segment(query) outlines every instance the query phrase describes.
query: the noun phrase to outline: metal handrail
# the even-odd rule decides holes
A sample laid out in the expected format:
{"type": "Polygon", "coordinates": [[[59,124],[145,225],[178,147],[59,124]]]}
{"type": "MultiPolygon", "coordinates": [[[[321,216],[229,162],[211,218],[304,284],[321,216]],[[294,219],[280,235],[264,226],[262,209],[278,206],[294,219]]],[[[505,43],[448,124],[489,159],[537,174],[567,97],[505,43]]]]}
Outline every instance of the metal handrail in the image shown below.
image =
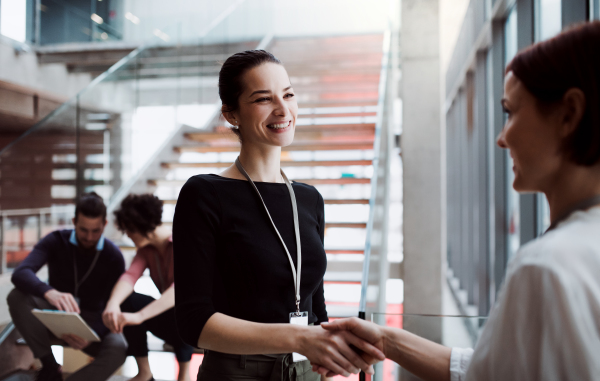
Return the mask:
{"type": "Polygon", "coordinates": [[[374,153],[372,164],[374,171],[371,181],[371,194],[369,202],[369,218],[367,223],[362,277],[361,284],[361,293],[359,307],[359,317],[365,319],[367,290],[369,277],[371,248],[373,228],[375,216],[375,207],[378,183],[377,169],[379,164],[379,153],[381,145],[381,133],[383,126],[384,118],[383,120],[385,103],[387,96],[387,84],[388,68],[391,51],[391,29],[387,29],[384,36],[383,51],[378,92],[377,117],[375,128],[374,153]]]}
{"type": "Polygon", "coordinates": [[[15,327],[13,322],[11,320],[6,326],[0,333],[0,346],[2,345],[4,341],[8,338],[14,329],[15,327]]]}

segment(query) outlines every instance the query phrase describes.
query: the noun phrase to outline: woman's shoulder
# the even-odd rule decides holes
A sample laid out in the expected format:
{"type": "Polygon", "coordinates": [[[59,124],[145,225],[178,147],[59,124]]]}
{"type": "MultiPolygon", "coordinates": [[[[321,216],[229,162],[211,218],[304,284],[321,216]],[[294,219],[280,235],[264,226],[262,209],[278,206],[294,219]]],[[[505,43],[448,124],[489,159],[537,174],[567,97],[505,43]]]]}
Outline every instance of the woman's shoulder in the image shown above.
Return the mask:
{"type": "Polygon", "coordinates": [[[224,189],[234,187],[240,180],[231,179],[214,174],[200,174],[191,177],[187,180],[182,189],[183,193],[191,192],[195,193],[200,192],[204,194],[218,193],[216,192],[224,189]]]}
{"type": "Polygon", "coordinates": [[[317,202],[323,202],[322,196],[318,190],[313,186],[305,183],[293,181],[292,185],[296,194],[313,199],[317,202]]]}
{"type": "Polygon", "coordinates": [[[320,194],[316,187],[312,185],[310,185],[306,183],[295,181],[292,180],[292,184],[295,191],[297,192],[299,191],[307,194],[314,195],[320,195],[320,194]]]}
{"type": "Polygon", "coordinates": [[[597,210],[598,216],[591,215],[587,211],[574,216],[556,229],[549,232],[522,247],[511,265],[513,271],[523,267],[535,267],[571,278],[581,278],[583,274],[591,272],[596,274],[600,273],[600,233],[600,211],[597,210]]]}
{"type": "Polygon", "coordinates": [[[200,174],[189,177],[184,186],[199,187],[210,187],[214,186],[213,184],[217,182],[221,177],[217,175],[213,174],[200,174]]]}
{"type": "Polygon", "coordinates": [[[217,205],[218,204],[220,190],[218,190],[218,185],[215,180],[219,176],[202,174],[190,177],[183,186],[178,196],[177,206],[193,204],[194,205],[217,205]]]}

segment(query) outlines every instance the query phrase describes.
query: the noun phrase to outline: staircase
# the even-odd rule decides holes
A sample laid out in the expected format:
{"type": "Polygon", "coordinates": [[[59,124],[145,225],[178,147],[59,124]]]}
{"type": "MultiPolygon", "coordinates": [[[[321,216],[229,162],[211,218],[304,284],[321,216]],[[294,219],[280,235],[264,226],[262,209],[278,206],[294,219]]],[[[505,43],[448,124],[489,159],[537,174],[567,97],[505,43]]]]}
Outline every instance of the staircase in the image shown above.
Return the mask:
{"type": "MultiPolygon", "coordinates": [[[[329,315],[333,317],[357,316],[364,255],[364,247],[371,193],[371,182],[379,81],[381,67],[383,35],[362,35],[324,38],[275,39],[267,49],[282,61],[288,72],[299,103],[299,115],[293,144],[282,149],[282,167],[290,179],[315,186],[324,197],[326,225],[325,239],[328,267],[325,277],[325,289],[329,315]]],[[[222,118],[216,118],[204,130],[185,129],[180,144],[173,147],[176,160],[160,161],[160,176],[143,180],[147,189],[163,199],[165,204],[163,216],[164,224],[171,225],[177,194],[189,176],[204,173],[217,173],[232,164],[240,149],[238,139],[229,129],[222,118]]]]}

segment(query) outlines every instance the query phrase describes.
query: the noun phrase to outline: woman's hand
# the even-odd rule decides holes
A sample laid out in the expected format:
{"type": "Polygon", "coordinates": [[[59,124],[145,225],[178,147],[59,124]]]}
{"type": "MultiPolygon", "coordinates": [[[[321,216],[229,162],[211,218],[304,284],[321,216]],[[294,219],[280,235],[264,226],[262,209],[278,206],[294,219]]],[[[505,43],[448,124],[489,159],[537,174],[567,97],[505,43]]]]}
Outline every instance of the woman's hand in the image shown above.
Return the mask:
{"type": "Polygon", "coordinates": [[[137,325],[141,324],[144,320],[140,312],[134,313],[125,313],[121,312],[119,308],[111,307],[107,306],[102,316],[104,324],[107,326],[112,333],[122,333],[125,326],[130,326],[137,325]]]}
{"type": "MultiPolygon", "coordinates": [[[[322,327],[327,330],[332,332],[339,331],[351,333],[355,336],[370,343],[383,352],[385,335],[381,327],[357,318],[352,318],[336,320],[330,323],[322,323],[322,327]]],[[[330,377],[339,374],[331,368],[327,368],[323,363],[313,363],[313,371],[325,376],[330,377]]],[[[383,359],[372,356],[364,350],[360,357],[367,363],[371,365],[383,359]]]]}
{"type": "Polygon", "coordinates": [[[352,345],[359,349],[369,356],[380,361],[385,358],[382,351],[371,344],[363,340],[349,332],[344,330],[332,331],[328,331],[320,327],[307,327],[299,342],[300,349],[297,351],[307,357],[312,364],[317,364],[323,369],[321,374],[326,374],[330,372],[348,377],[352,373],[357,373],[361,370],[368,374],[373,374],[373,369],[370,363],[366,361],[349,346],[352,345]]]}
{"type": "Polygon", "coordinates": [[[105,326],[113,333],[119,333],[119,320],[121,312],[119,305],[113,304],[108,304],[105,309],[102,315],[102,319],[105,326]]]}
{"type": "Polygon", "coordinates": [[[131,326],[138,325],[144,322],[145,321],[141,313],[139,312],[135,312],[137,313],[120,313],[119,324],[120,329],[121,333],[123,329],[126,326],[131,326]]]}

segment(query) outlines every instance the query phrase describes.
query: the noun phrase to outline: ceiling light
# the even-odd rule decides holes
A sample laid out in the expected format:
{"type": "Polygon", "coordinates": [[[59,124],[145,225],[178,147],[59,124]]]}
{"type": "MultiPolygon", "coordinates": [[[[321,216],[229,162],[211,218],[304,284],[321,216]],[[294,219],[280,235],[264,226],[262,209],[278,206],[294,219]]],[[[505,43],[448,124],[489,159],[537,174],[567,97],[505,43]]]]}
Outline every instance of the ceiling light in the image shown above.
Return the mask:
{"type": "Polygon", "coordinates": [[[103,18],[98,15],[94,13],[94,14],[91,15],[91,19],[98,24],[103,24],[103,18]]]}
{"type": "Polygon", "coordinates": [[[140,19],[136,16],[131,13],[132,12],[128,12],[125,14],[125,18],[132,22],[132,23],[136,24],[136,25],[140,23],[140,19]]]}
{"type": "Polygon", "coordinates": [[[154,35],[158,37],[164,41],[169,41],[170,38],[168,34],[165,33],[158,29],[155,29],[154,31],[154,35]]]}

